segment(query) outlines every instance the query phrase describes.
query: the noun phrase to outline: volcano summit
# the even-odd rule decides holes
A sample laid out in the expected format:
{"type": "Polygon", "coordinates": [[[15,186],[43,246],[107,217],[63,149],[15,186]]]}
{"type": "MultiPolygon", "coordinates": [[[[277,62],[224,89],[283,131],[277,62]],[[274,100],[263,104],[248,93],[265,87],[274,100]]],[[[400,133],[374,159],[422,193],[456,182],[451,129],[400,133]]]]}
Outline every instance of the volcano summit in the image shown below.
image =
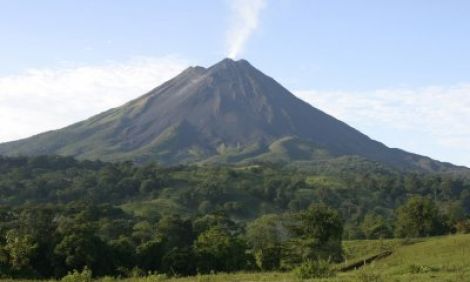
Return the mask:
{"type": "Polygon", "coordinates": [[[154,161],[167,165],[210,162],[235,163],[258,161],[283,162],[326,160],[342,156],[356,156],[401,168],[420,169],[435,171],[453,170],[457,167],[422,156],[391,148],[371,139],[357,130],[300,100],[272,78],[264,74],[245,60],[225,59],[210,67],[189,67],[177,76],[138,98],[123,105],[62,129],[41,134],[22,140],[0,144],[0,155],[46,155],[53,154],[73,156],[82,159],[99,159],[109,161],[131,160],[139,163],[154,161]]]}

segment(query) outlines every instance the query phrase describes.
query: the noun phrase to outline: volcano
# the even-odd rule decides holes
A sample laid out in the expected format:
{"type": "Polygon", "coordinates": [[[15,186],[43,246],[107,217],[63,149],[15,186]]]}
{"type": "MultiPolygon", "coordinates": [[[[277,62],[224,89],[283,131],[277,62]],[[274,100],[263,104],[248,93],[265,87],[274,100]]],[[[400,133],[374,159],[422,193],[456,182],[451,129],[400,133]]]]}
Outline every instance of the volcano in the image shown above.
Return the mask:
{"type": "Polygon", "coordinates": [[[318,161],[345,156],[355,156],[401,168],[441,171],[456,168],[450,164],[436,161],[426,157],[391,148],[371,139],[357,130],[299,99],[270,77],[264,74],[245,60],[226,59],[208,68],[196,66],[188,68],[178,75],[142,96],[120,107],[112,109],[65,128],[40,134],[26,139],[0,144],[0,154],[9,156],[24,155],[64,155],[84,159],[115,161],[131,160],[140,163],[156,161],[164,165],[196,163],[245,163],[261,161],[276,162],[318,161]]]}

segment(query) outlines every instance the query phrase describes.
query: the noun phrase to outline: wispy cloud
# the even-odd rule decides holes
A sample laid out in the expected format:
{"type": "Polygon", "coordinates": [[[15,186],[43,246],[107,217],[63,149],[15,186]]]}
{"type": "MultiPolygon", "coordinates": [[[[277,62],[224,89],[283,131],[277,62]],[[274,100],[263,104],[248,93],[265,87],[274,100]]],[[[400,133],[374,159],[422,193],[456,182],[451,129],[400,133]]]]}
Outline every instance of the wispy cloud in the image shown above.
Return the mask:
{"type": "Polygon", "coordinates": [[[231,0],[230,5],[233,13],[232,18],[232,22],[227,34],[228,57],[232,58],[236,58],[243,49],[248,39],[258,26],[260,12],[266,5],[266,0],[231,0]]]}
{"type": "Polygon", "coordinates": [[[20,74],[0,77],[0,142],[8,141],[26,137],[41,132],[62,127],[86,118],[112,107],[116,107],[140,95],[167,80],[181,71],[187,64],[183,59],[175,57],[166,57],[158,58],[141,57],[131,59],[124,63],[110,63],[102,65],[88,66],[77,66],[37,69],[32,69],[20,74]]]}
{"type": "Polygon", "coordinates": [[[402,88],[361,92],[339,91],[296,91],[296,95],[315,106],[361,130],[390,145],[404,148],[416,152],[430,155],[438,159],[452,161],[463,164],[470,165],[470,110],[470,84],[461,84],[448,87],[442,87],[438,86],[406,89],[402,88]]]}

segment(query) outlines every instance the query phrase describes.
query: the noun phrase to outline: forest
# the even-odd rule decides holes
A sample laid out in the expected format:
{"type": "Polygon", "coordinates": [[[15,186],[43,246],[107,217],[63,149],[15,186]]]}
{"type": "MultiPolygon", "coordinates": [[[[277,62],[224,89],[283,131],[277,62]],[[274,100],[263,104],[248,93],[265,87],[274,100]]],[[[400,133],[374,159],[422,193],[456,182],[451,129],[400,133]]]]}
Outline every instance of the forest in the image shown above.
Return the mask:
{"type": "Polygon", "coordinates": [[[243,166],[187,166],[165,167],[154,164],[138,166],[129,162],[111,163],[96,161],[79,161],[69,157],[42,156],[38,157],[0,158],[0,276],[15,278],[60,278],[75,270],[89,269],[95,276],[128,277],[153,273],[164,273],[171,276],[185,276],[200,273],[271,270],[286,271],[298,268],[307,262],[341,262],[343,258],[342,240],[360,239],[411,238],[470,232],[470,180],[466,175],[432,174],[415,171],[401,171],[357,158],[347,158],[295,167],[269,163],[260,163],[243,166]]]}

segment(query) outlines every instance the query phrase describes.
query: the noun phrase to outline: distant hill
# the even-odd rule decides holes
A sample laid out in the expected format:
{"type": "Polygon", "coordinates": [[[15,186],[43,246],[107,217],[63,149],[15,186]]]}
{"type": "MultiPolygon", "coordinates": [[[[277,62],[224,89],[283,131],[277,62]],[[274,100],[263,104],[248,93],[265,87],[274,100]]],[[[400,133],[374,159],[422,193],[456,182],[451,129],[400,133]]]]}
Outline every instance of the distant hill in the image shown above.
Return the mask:
{"type": "Polygon", "coordinates": [[[193,163],[244,163],[261,161],[276,162],[305,162],[326,160],[344,156],[356,156],[400,168],[433,171],[466,171],[466,169],[400,150],[389,148],[299,99],[278,83],[255,68],[244,60],[225,59],[209,68],[191,67],[143,96],[123,105],[62,129],[41,134],[22,140],[0,144],[0,154],[9,156],[24,155],[45,155],[54,154],[72,156],[82,159],[99,159],[107,161],[131,160],[140,163],[155,161],[165,165],[193,163]]]}

